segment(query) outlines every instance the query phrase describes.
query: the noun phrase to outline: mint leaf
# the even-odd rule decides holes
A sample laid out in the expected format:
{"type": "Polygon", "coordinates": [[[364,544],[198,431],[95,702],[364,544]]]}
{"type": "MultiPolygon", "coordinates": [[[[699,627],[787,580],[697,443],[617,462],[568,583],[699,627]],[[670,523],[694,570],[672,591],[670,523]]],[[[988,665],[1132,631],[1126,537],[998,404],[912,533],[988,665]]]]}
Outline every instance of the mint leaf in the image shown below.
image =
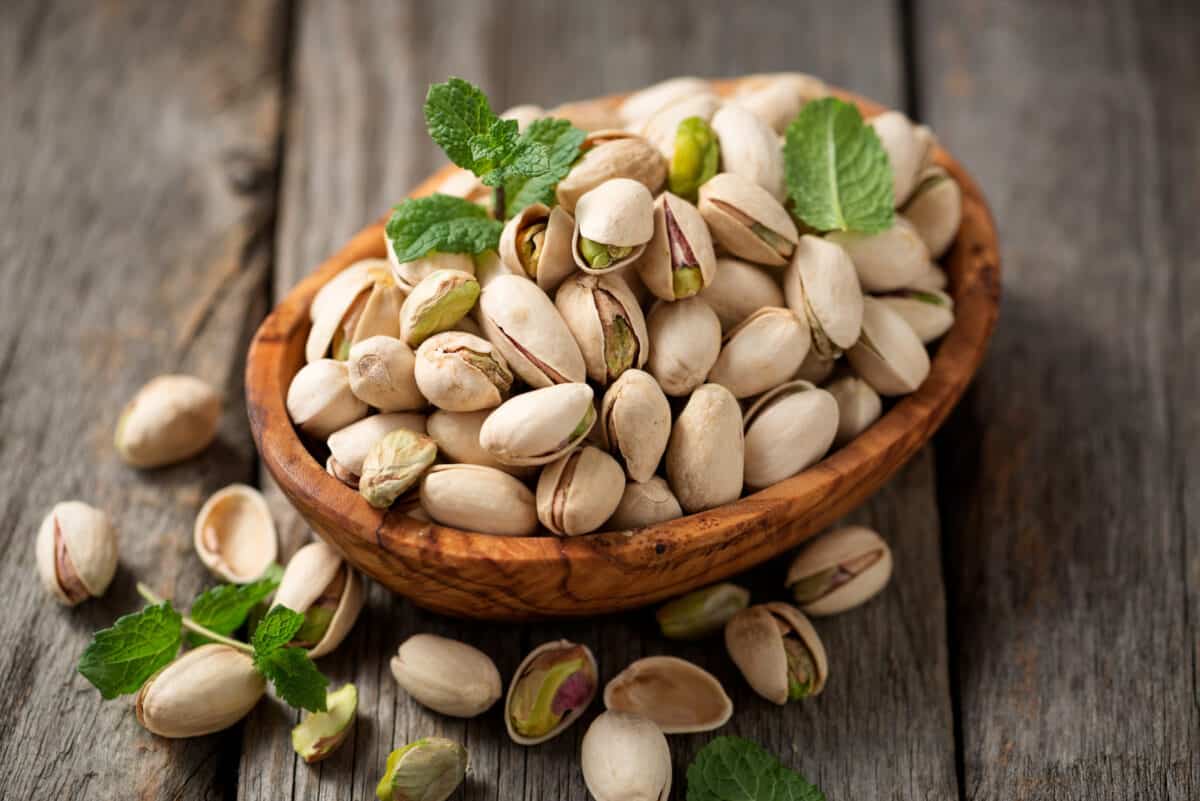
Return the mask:
{"type": "Polygon", "coordinates": [[[820,231],[845,230],[876,234],[891,227],[894,215],[891,170],[887,155],[874,130],[864,122],[856,106],[835,98],[824,98],[808,102],[787,129],[784,150],[788,190],[798,217],[811,227],[820,231]]]}
{"type": "Polygon", "coordinates": [[[99,690],[103,698],[108,700],[137,691],[148,678],[173,660],[182,643],[182,619],[168,601],[144,608],[141,612],[120,617],[111,628],[97,632],[79,660],[78,671],[99,690]]]}
{"type": "Polygon", "coordinates": [[[386,234],[393,246],[398,261],[402,263],[421,258],[433,251],[476,254],[497,247],[503,226],[502,222],[490,219],[482,207],[461,198],[438,194],[426,197],[406,200],[395,206],[386,226],[386,234]]]}
{"type": "Polygon", "coordinates": [[[510,218],[529,205],[539,202],[551,207],[555,202],[554,188],[568,173],[580,154],[580,147],[586,136],[585,132],[574,127],[566,120],[543,118],[532,122],[521,138],[542,145],[548,152],[547,170],[538,176],[517,175],[509,177],[504,183],[506,200],[505,218],[510,218]]]}
{"type": "Polygon", "coordinates": [[[261,654],[256,652],[254,662],[257,669],[271,681],[279,697],[291,706],[302,708],[311,712],[326,712],[326,691],[329,681],[318,669],[304,650],[297,648],[280,648],[261,654]]]}
{"type": "MultiPolygon", "coordinates": [[[[279,586],[279,579],[267,573],[265,577],[246,585],[219,585],[206,591],[196,598],[188,616],[197,623],[219,634],[228,636],[241,627],[254,607],[272,594],[279,586]]],[[[209,642],[209,638],[189,631],[188,641],[192,646],[209,642]]]]}
{"type": "Polygon", "coordinates": [[[251,640],[251,644],[255,650],[256,654],[265,654],[281,648],[291,641],[303,624],[305,619],[304,615],[282,606],[276,606],[269,611],[258,624],[251,640]]]}
{"type": "Polygon", "coordinates": [[[771,754],[752,741],[736,737],[718,737],[701,750],[687,770],[687,801],[826,801],[823,792],[795,772],[785,767],[771,754]]]}

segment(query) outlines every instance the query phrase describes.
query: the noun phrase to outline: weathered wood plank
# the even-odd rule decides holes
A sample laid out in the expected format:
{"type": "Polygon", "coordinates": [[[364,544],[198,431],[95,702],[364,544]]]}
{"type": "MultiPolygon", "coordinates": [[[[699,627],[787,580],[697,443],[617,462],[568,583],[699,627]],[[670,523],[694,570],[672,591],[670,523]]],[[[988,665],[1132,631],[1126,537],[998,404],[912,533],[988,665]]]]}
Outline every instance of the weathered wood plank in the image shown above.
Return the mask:
{"type": "Polygon", "coordinates": [[[1195,144],[1200,134],[1200,21],[1195,4],[1111,2],[1090,5],[1017,2],[963,5],[936,0],[922,4],[917,36],[928,120],[989,191],[1002,231],[1006,286],[1002,320],[987,367],[941,448],[957,681],[960,695],[964,789],[968,799],[1190,799],[1200,794],[1200,717],[1197,712],[1196,462],[1191,452],[1197,435],[1195,350],[1200,341],[1190,304],[1197,298],[1195,210],[1200,204],[1195,144]]]}
{"type": "Polygon", "coordinates": [[[230,793],[237,762],[237,738],[209,737],[186,743],[157,739],[136,725],[128,699],[104,703],[74,667],[92,631],[139,607],[134,582],[144,578],[165,594],[189,597],[209,580],[190,548],[193,515],[207,493],[232,480],[253,480],[255,456],[241,404],[244,349],[266,306],[281,70],[280,4],[272,0],[239,3],[85,5],[47,2],[11,2],[0,5],[0,147],[4,153],[0,179],[0,367],[0,584],[6,588],[0,652],[0,794],[7,798],[214,798],[230,793]],[[111,446],[113,426],[123,404],[144,381],[167,371],[188,371],[214,382],[229,398],[219,440],[204,456],[184,466],[141,474],[122,466],[111,446]],[[53,503],[76,496],[108,510],[121,534],[121,567],[107,597],[70,610],[57,606],[37,583],[32,544],[39,522],[53,503]]]}

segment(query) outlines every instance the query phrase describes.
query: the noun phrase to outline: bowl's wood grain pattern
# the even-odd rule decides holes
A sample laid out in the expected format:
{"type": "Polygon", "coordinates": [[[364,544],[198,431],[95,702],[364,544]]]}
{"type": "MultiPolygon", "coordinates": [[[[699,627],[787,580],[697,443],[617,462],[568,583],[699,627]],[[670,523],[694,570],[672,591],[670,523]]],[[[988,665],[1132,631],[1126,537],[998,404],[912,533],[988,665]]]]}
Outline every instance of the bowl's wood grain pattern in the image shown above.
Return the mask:
{"type": "MultiPolygon", "coordinates": [[[[329,476],[301,442],[287,415],[284,398],[291,379],[303,363],[309,304],[319,288],[339,271],[359,259],[385,256],[382,220],[360,231],[345,247],[299,284],[263,322],[249,350],[246,379],[247,403],[251,426],[262,459],[287,496],[320,536],[343,551],[349,560],[382,584],[425,607],[445,613],[478,618],[512,620],[608,613],[652,603],[727,577],[784,552],[824,528],[868,498],[933,435],[963,393],[981,363],[998,314],[1000,271],[996,231],[983,195],[964,168],[942,149],[935,158],[959,181],[963,191],[963,218],[958,237],[944,261],[957,309],[955,325],[937,346],[929,377],[917,392],[898,401],[872,428],[804,473],[726,506],[629,533],[606,533],[569,538],[488,536],[420,522],[397,512],[383,513],[368,506],[357,493],[329,476]]],[[[413,196],[430,194],[452,168],[447,167],[418,187],[413,196]]],[[[884,110],[877,104],[841,91],[869,116],[884,110]]],[[[735,81],[718,82],[718,91],[729,92],[735,81]]],[[[620,96],[595,101],[616,105],[620,96]]]]}

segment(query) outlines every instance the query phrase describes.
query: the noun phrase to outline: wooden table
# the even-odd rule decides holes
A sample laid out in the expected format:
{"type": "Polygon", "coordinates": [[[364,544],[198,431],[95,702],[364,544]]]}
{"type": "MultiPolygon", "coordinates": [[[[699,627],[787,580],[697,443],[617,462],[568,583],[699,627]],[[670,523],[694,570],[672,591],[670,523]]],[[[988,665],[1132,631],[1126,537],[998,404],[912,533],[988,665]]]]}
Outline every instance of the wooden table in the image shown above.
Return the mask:
{"type": "MultiPolygon", "coordinates": [[[[1200,797],[1200,526],[1200,313],[1200,5],[1175,3],[909,0],[902,2],[418,2],[62,2],[13,0],[0,4],[0,548],[0,643],[0,797],[18,799],[369,799],[390,749],[420,735],[443,734],[467,744],[475,769],[460,799],[586,799],[576,759],[583,725],[537,749],[510,744],[498,709],[467,723],[432,715],[399,692],[386,663],[402,638],[422,630],[460,637],[490,652],[507,675],[530,646],[561,634],[593,645],[606,679],[637,656],[670,651],[708,665],[729,688],[738,710],[725,732],[754,737],[839,799],[1194,799],[1200,797]],[[104,703],[73,667],[91,632],[136,607],[135,579],[186,600],[211,581],[190,549],[192,517],[210,491],[259,475],[241,404],[245,344],[274,298],[441,161],[420,116],[425,86],[455,73],[480,83],[498,105],[555,102],[629,88],[674,74],[722,75],[799,68],[899,107],[931,124],[987,190],[1002,232],[1006,290],[1000,326],[985,370],[949,426],[859,517],[882,530],[896,549],[897,575],[883,596],[857,612],[818,623],[830,653],[831,679],[822,697],[780,711],[752,695],[715,642],[681,648],[658,637],[649,611],[590,623],[512,627],[458,622],[424,613],[374,587],[353,636],[321,665],[334,680],[360,686],[362,716],[346,747],[316,768],[296,762],[287,739],[294,712],[271,701],[229,733],[181,742],[156,739],[136,725],[128,699],[104,703]],[[229,400],[219,443],[194,463],[144,474],[122,467],[109,442],[121,405],[148,378],[167,371],[193,372],[223,387],[229,400]],[[52,503],[76,496],[110,510],[122,533],[121,569],[108,596],[73,610],[60,609],[38,586],[32,549],[37,525],[52,503]]],[[[710,735],[671,738],[680,791],[686,765],[710,735]]],[[[309,534],[275,494],[276,511],[289,553],[309,534]]],[[[748,576],[764,596],[777,590],[782,564],[748,576]]]]}

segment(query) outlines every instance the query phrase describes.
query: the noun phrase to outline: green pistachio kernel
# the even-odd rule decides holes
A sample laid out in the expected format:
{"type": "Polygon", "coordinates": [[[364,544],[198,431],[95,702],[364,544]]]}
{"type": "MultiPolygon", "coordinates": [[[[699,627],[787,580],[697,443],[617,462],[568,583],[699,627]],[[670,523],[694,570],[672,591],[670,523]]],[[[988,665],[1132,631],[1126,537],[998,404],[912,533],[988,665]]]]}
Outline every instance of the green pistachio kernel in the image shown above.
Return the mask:
{"type": "Polygon", "coordinates": [[[580,439],[588,433],[595,419],[596,414],[594,406],[589,406],[584,416],[568,438],[567,443],[580,439]]]}
{"type": "Polygon", "coordinates": [[[625,258],[631,254],[635,248],[631,246],[604,245],[593,241],[584,237],[580,237],[580,251],[589,265],[595,269],[603,269],[618,261],[625,258]]]}
{"type": "Polygon", "coordinates": [[[550,734],[570,712],[586,704],[594,694],[597,678],[582,646],[547,650],[534,659],[519,678],[514,688],[510,712],[513,729],[524,737],[537,738],[550,734]]]}
{"type": "Polygon", "coordinates": [[[703,281],[700,267],[688,266],[673,270],[673,290],[676,299],[683,299],[696,295],[702,289],[703,281]]]}
{"type": "Polygon", "coordinates": [[[804,699],[811,694],[817,680],[817,668],[812,655],[806,646],[799,640],[792,637],[785,637],[783,641],[787,661],[788,679],[788,699],[792,701],[804,699]]]}
{"type": "Polygon", "coordinates": [[[756,222],[751,225],[751,231],[769,246],[783,256],[786,257],[790,255],[794,248],[792,243],[772,230],[756,222]]]}
{"type": "Polygon", "coordinates": [[[674,151],[668,173],[668,185],[671,192],[690,201],[695,201],[699,187],[717,173],[719,158],[719,141],[711,128],[701,117],[690,117],[681,121],[676,131],[674,151]]]}
{"type": "Polygon", "coordinates": [[[538,266],[547,227],[547,222],[541,222],[527,227],[519,232],[517,242],[517,249],[519,260],[529,277],[536,279],[538,270],[538,266]]]}

